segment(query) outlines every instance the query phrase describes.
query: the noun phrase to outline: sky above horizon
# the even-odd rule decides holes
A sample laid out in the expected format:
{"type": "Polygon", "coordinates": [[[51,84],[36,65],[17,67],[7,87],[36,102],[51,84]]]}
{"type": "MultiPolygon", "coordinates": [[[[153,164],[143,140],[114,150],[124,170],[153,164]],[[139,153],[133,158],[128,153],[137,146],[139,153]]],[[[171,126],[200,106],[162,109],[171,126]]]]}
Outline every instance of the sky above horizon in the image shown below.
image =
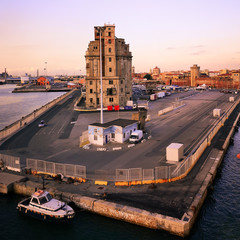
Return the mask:
{"type": "Polygon", "coordinates": [[[48,75],[63,74],[74,75],[85,74],[85,55],[89,42],[94,40],[94,26],[102,26],[106,23],[115,24],[116,28],[116,37],[124,38],[126,43],[130,44],[130,50],[133,56],[132,64],[137,72],[148,72],[157,65],[163,71],[189,70],[193,64],[197,64],[203,69],[216,70],[225,69],[240,69],[240,16],[239,12],[240,6],[240,0],[203,0],[199,1],[193,0],[125,0],[117,1],[103,0],[99,1],[95,0],[88,1],[82,0],[0,0],[0,26],[1,30],[0,41],[0,74],[6,67],[8,73],[14,75],[22,75],[26,73],[36,75],[38,68],[40,76],[44,74],[44,68],[47,64],[47,71],[48,75]]]}

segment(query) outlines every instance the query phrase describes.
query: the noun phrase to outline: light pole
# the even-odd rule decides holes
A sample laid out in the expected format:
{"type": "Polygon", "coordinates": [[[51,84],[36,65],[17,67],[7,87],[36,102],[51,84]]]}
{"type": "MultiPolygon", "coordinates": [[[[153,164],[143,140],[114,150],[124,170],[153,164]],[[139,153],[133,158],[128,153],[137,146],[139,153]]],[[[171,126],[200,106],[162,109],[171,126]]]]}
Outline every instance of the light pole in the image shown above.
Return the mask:
{"type": "Polygon", "coordinates": [[[100,41],[99,46],[100,44],[99,48],[100,46],[100,85],[101,89],[100,94],[101,108],[100,112],[101,110],[100,119],[100,123],[103,124],[103,89],[102,74],[102,53],[101,38],[101,34],[103,29],[102,27],[98,27],[100,37],[100,41]]]}
{"type": "Polygon", "coordinates": [[[45,62],[45,69],[44,67],[45,73],[45,77],[47,77],[47,62],[45,62]]]}

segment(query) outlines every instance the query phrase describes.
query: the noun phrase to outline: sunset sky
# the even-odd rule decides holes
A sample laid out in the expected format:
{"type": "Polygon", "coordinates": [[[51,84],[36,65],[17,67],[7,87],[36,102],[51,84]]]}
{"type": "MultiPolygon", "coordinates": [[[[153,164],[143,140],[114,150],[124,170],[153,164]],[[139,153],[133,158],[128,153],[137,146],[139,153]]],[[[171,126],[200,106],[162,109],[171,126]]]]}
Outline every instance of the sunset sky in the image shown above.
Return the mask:
{"type": "Polygon", "coordinates": [[[0,38],[0,73],[6,67],[9,74],[16,75],[31,74],[35,76],[38,68],[40,74],[44,74],[44,66],[47,61],[47,73],[52,75],[59,74],[85,74],[85,54],[89,42],[94,39],[94,26],[100,26],[106,23],[115,24],[117,37],[125,39],[126,43],[130,43],[130,50],[133,56],[133,64],[138,72],[148,71],[155,66],[160,67],[161,71],[190,70],[190,66],[197,63],[202,69],[217,70],[225,68],[240,69],[240,0],[147,0],[123,0],[119,1],[109,0],[40,0],[0,0],[0,27],[1,31],[0,38]]]}

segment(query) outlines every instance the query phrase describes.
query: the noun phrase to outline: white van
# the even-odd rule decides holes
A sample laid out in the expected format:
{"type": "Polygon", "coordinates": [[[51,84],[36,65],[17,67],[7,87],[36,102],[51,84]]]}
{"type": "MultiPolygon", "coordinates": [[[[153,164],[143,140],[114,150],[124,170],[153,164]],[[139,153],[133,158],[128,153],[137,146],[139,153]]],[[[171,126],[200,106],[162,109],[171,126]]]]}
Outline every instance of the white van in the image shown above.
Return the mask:
{"type": "Polygon", "coordinates": [[[143,138],[143,131],[141,130],[134,130],[136,131],[132,132],[131,136],[129,138],[129,142],[131,143],[135,143],[140,142],[143,138]]]}

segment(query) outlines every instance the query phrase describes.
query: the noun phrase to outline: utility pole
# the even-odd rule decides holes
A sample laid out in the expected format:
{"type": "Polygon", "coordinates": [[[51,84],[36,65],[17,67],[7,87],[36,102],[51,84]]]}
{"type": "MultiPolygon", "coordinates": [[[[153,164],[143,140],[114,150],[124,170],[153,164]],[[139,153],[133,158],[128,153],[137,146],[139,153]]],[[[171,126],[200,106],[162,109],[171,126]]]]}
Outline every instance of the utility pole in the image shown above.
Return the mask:
{"type": "Polygon", "coordinates": [[[99,48],[100,46],[100,84],[101,90],[100,94],[101,92],[100,98],[101,104],[101,108],[100,112],[101,110],[100,119],[100,123],[103,124],[103,88],[102,73],[102,51],[101,36],[103,28],[102,27],[98,27],[98,29],[100,37],[99,40],[100,38],[99,48]]]}

